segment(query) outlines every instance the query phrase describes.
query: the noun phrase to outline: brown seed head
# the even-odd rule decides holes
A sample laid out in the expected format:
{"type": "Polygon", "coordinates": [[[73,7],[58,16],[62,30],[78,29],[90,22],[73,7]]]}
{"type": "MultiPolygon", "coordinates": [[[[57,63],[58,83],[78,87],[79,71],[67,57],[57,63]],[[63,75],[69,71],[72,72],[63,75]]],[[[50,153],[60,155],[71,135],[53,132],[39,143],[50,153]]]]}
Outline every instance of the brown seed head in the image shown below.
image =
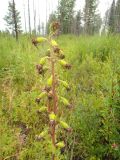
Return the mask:
{"type": "Polygon", "coordinates": [[[60,48],[56,47],[54,47],[54,53],[58,53],[59,55],[60,51],[60,48]]]}
{"type": "Polygon", "coordinates": [[[51,25],[51,29],[53,32],[57,32],[55,31],[59,30],[60,26],[59,22],[53,22],[51,25]]]}
{"type": "Polygon", "coordinates": [[[35,38],[32,39],[32,43],[36,48],[38,43],[35,38]]]}
{"type": "Polygon", "coordinates": [[[39,104],[41,99],[40,98],[36,98],[35,101],[38,105],[39,104]]]}
{"type": "Polygon", "coordinates": [[[72,65],[71,67],[71,64],[66,64],[65,67],[67,69],[71,69],[72,65]]]}

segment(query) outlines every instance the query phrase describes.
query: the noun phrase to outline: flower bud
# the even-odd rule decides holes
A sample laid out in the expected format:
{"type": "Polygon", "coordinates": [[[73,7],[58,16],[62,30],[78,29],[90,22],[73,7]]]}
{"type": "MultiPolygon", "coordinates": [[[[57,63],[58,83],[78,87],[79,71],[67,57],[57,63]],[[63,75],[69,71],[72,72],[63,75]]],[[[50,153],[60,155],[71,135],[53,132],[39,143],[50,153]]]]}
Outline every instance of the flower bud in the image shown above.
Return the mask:
{"type": "Polygon", "coordinates": [[[52,87],[46,86],[45,86],[43,90],[44,91],[48,93],[50,92],[51,88],[52,87]]]}
{"type": "Polygon", "coordinates": [[[52,91],[49,91],[48,94],[48,98],[50,101],[53,97],[53,95],[52,91]]]}
{"type": "Polygon", "coordinates": [[[57,119],[55,114],[54,113],[53,111],[50,115],[49,113],[50,124],[53,125],[54,124],[56,119],[57,119]]]}
{"type": "Polygon", "coordinates": [[[32,43],[36,48],[38,43],[37,40],[33,38],[32,41],[32,43]]]}
{"type": "Polygon", "coordinates": [[[43,66],[39,64],[37,64],[36,67],[38,74],[42,74],[43,72],[43,66]]]}
{"type": "Polygon", "coordinates": [[[56,120],[56,114],[55,116],[54,112],[53,112],[49,114],[49,119],[52,120],[56,120]]]}
{"type": "Polygon", "coordinates": [[[66,64],[65,67],[67,69],[71,69],[72,65],[71,67],[71,64],[66,64]]]}
{"type": "Polygon", "coordinates": [[[59,80],[64,87],[68,90],[70,90],[70,88],[69,84],[65,81],[59,80]]]}
{"type": "Polygon", "coordinates": [[[41,99],[40,98],[36,98],[35,101],[38,105],[39,104],[41,99]]]}
{"type": "Polygon", "coordinates": [[[37,70],[43,69],[43,66],[39,64],[37,64],[36,67],[37,70]]]}
{"type": "Polygon", "coordinates": [[[55,40],[51,40],[51,44],[53,47],[57,47],[58,45],[56,41],[55,40]]]}
{"type": "Polygon", "coordinates": [[[38,103],[39,104],[41,100],[47,93],[44,91],[36,98],[36,101],[35,99],[36,103],[38,103]]]}
{"type": "Polygon", "coordinates": [[[36,38],[36,40],[39,44],[40,43],[47,41],[47,39],[43,37],[40,37],[36,38]]]}
{"type": "Polygon", "coordinates": [[[47,85],[51,87],[52,85],[53,79],[51,75],[50,77],[47,81],[47,85]]]}
{"type": "Polygon", "coordinates": [[[60,52],[60,48],[58,47],[54,47],[54,53],[55,53],[59,54],[60,52]]]}
{"type": "Polygon", "coordinates": [[[46,62],[46,59],[49,57],[47,56],[42,58],[41,57],[39,64],[43,66],[46,62]]]}
{"type": "Polygon", "coordinates": [[[59,60],[60,65],[67,69],[71,69],[71,65],[69,64],[64,60],[59,60]]]}
{"type": "Polygon", "coordinates": [[[59,56],[60,59],[64,59],[65,57],[66,56],[62,53],[60,53],[59,56]]]}
{"type": "Polygon", "coordinates": [[[69,132],[71,131],[71,129],[69,125],[65,122],[63,121],[61,121],[59,122],[62,128],[63,128],[69,132]]]}
{"type": "Polygon", "coordinates": [[[42,132],[38,135],[36,135],[36,140],[40,140],[44,139],[44,138],[48,133],[48,131],[46,130],[42,132]]]}
{"type": "Polygon", "coordinates": [[[71,108],[71,105],[67,99],[63,97],[60,97],[60,100],[66,107],[71,108]]]}
{"type": "Polygon", "coordinates": [[[60,148],[60,149],[65,147],[65,145],[64,141],[63,141],[56,143],[56,147],[60,148]]]}

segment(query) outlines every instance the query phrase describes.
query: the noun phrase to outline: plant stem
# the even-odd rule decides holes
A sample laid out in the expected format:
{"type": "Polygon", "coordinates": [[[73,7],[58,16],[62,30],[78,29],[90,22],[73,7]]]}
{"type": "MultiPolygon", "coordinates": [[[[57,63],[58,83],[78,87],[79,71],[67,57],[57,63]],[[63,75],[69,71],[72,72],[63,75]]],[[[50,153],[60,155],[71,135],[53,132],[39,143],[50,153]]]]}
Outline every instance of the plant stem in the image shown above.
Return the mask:
{"type": "MultiPolygon", "coordinates": [[[[53,102],[53,111],[55,114],[56,101],[55,94],[56,96],[55,91],[55,73],[54,62],[52,58],[51,62],[52,68],[52,88],[53,102]]],[[[55,147],[55,121],[54,124],[52,126],[52,142],[55,147]]]]}
{"type": "MultiPolygon", "coordinates": [[[[55,67],[54,56],[52,60],[51,59],[52,71],[52,87],[53,101],[53,111],[55,115],[57,112],[57,101],[56,88],[56,84],[55,71],[55,67]]],[[[56,122],[54,122],[54,124],[52,126],[52,142],[55,147],[55,136],[56,122]]],[[[55,158],[55,156],[53,153],[52,158],[52,160],[56,159],[55,158]]]]}
{"type": "Polygon", "coordinates": [[[57,112],[57,101],[56,88],[56,84],[55,71],[55,63],[52,59],[52,87],[53,101],[53,110],[56,115],[57,112]]]}

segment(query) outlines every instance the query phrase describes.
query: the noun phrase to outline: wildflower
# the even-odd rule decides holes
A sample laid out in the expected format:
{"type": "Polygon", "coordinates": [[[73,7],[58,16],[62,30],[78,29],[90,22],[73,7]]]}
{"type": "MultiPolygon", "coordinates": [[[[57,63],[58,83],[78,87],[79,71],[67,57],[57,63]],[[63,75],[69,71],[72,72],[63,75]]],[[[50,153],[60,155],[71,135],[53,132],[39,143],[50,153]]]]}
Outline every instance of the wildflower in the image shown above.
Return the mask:
{"type": "Polygon", "coordinates": [[[67,99],[63,97],[60,97],[60,100],[66,107],[71,108],[71,105],[67,99]]]}
{"type": "Polygon", "coordinates": [[[64,148],[65,146],[65,145],[64,141],[63,141],[56,143],[56,147],[60,148],[64,148]]]}
{"type": "Polygon", "coordinates": [[[59,60],[60,65],[67,69],[71,69],[71,65],[69,64],[64,60],[59,60]]]}

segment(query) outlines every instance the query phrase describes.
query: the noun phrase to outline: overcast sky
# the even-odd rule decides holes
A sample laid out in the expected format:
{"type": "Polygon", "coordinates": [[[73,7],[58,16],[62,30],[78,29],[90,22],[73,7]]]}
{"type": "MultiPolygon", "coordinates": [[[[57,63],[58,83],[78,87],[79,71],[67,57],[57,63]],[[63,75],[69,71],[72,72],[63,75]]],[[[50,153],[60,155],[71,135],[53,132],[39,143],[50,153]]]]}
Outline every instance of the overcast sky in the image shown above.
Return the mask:
{"type": "MultiPolygon", "coordinates": [[[[48,10],[47,14],[49,15],[52,11],[56,10],[58,4],[58,0],[38,0],[34,0],[35,1],[35,3],[37,11],[37,18],[40,13],[40,18],[41,22],[46,22],[46,1],[47,1],[47,10],[48,10]]],[[[4,30],[6,27],[5,25],[5,21],[3,19],[7,12],[8,6],[8,2],[11,0],[2,0],[0,6],[0,30],[4,30]]],[[[21,16],[22,21],[22,25],[23,31],[25,27],[24,22],[24,11],[23,7],[25,3],[26,8],[25,6],[26,17],[28,17],[27,1],[29,0],[15,0],[16,4],[16,7],[18,11],[19,9],[21,16]]],[[[99,10],[101,14],[102,17],[104,17],[105,12],[110,5],[111,5],[112,1],[113,0],[99,0],[99,10]]],[[[83,9],[85,2],[85,0],[76,0],[76,5],[75,10],[83,9]]],[[[33,29],[33,0],[31,0],[30,1],[31,18],[31,24],[33,29]]],[[[27,20],[27,25],[28,23],[28,18],[27,20]]],[[[37,25],[38,23],[38,18],[37,20],[37,25]]],[[[28,26],[27,27],[28,29],[28,26]]]]}

